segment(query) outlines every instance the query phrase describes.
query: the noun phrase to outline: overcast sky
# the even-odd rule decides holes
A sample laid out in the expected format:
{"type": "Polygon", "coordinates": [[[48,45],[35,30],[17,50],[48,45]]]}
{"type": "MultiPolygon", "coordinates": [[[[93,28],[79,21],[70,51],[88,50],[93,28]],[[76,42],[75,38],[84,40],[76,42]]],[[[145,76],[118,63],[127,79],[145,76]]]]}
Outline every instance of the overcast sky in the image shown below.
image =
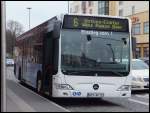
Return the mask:
{"type": "Polygon", "coordinates": [[[24,27],[24,29],[26,32],[29,28],[29,10],[25,8],[29,7],[32,7],[30,15],[30,28],[32,28],[40,24],[54,16],[58,15],[62,13],[67,13],[68,11],[68,2],[66,1],[7,1],[6,4],[6,20],[14,20],[20,22],[24,27]]]}

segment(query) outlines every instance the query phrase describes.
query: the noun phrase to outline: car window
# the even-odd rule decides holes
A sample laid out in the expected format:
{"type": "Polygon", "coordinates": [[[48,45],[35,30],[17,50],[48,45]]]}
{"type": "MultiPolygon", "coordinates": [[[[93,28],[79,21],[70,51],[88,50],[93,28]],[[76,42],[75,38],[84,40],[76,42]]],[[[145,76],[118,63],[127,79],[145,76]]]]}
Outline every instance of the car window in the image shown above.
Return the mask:
{"type": "Polygon", "coordinates": [[[141,69],[149,69],[149,67],[145,62],[141,60],[136,60],[138,61],[132,61],[132,69],[136,70],[141,69]]]}

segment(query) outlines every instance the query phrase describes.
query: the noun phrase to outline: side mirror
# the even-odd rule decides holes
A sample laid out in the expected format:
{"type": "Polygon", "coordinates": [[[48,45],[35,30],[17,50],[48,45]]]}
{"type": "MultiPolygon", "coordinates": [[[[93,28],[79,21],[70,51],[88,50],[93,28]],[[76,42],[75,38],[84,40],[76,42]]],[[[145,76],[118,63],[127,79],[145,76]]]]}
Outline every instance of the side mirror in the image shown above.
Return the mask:
{"type": "Polygon", "coordinates": [[[60,31],[61,25],[61,21],[57,21],[54,23],[53,32],[53,38],[56,39],[60,37],[60,31]]]}

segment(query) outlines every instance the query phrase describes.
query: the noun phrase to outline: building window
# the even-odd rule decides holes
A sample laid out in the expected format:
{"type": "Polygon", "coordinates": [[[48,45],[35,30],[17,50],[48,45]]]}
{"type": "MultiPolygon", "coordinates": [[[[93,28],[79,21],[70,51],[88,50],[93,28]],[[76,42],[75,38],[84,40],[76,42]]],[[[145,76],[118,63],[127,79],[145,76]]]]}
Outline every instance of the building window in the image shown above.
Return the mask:
{"type": "Polygon", "coordinates": [[[72,13],[72,8],[70,8],[70,13],[72,13]]]}
{"type": "Polygon", "coordinates": [[[147,47],[142,48],[144,49],[144,57],[149,57],[149,48],[147,47]]]}
{"type": "Polygon", "coordinates": [[[123,1],[119,1],[119,5],[122,5],[123,3],[123,1]]]}
{"type": "Polygon", "coordinates": [[[109,1],[98,1],[98,14],[107,15],[109,15],[109,1]]]}
{"type": "Polygon", "coordinates": [[[89,12],[89,14],[92,14],[92,9],[90,9],[89,12]]]}
{"type": "Polygon", "coordinates": [[[79,6],[77,5],[76,4],[74,13],[77,13],[78,11],[79,6]]]}
{"type": "Polygon", "coordinates": [[[144,22],[144,33],[149,33],[149,22],[144,22]]]}
{"type": "Polygon", "coordinates": [[[135,6],[132,6],[132,16],[135,12],[135,6]]]}
{"type": "Polygon", "coordinates": [[[141,49],[142,48],[138,47],[136,49],[136,58],[140,58],[141,57],[140,53],[141,55],[141,49]]]}
{"type": "Polygon", "coordinates": [[[84,13],[85,15],[86,11],[86,1],[82,1],[82,13],[84,13]]]}
{"type": "Polygon", "coordinates": [[[132,33],[133,35],[137,35],[140,34],[140,23],[132,25],[132,33]]]}
{"type": "Polygon", "coordinates": [[[92,1],[88,1],[88,6],[90,6],[88,7],[93,6],[93,2],[92,1]]]}
{"type": "Polygon", "coordinates": [[[119,16],[123,16],[123,9],[120,9],[119,12],[119,16]]]}

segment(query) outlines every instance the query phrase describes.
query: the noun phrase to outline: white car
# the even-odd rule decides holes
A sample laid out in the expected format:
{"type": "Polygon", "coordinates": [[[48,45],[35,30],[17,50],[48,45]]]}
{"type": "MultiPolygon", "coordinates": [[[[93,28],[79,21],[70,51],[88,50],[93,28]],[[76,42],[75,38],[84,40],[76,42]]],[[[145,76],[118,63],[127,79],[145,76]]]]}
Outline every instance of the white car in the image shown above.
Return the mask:
{"type": "Polygon", "coordinates": [[[12,59],[6,59],[6,65],[9,66],[13,66],[14,64],[14,60],[12,59]]]}
{"type": "Polygon", "coordinates": [[[143,90],[148,89],[149,91],[149,67],[143,60],[137,59],[132,59],[132,71],[131,71],[133,79],[132,77],[132,90],[143,90]]]}

